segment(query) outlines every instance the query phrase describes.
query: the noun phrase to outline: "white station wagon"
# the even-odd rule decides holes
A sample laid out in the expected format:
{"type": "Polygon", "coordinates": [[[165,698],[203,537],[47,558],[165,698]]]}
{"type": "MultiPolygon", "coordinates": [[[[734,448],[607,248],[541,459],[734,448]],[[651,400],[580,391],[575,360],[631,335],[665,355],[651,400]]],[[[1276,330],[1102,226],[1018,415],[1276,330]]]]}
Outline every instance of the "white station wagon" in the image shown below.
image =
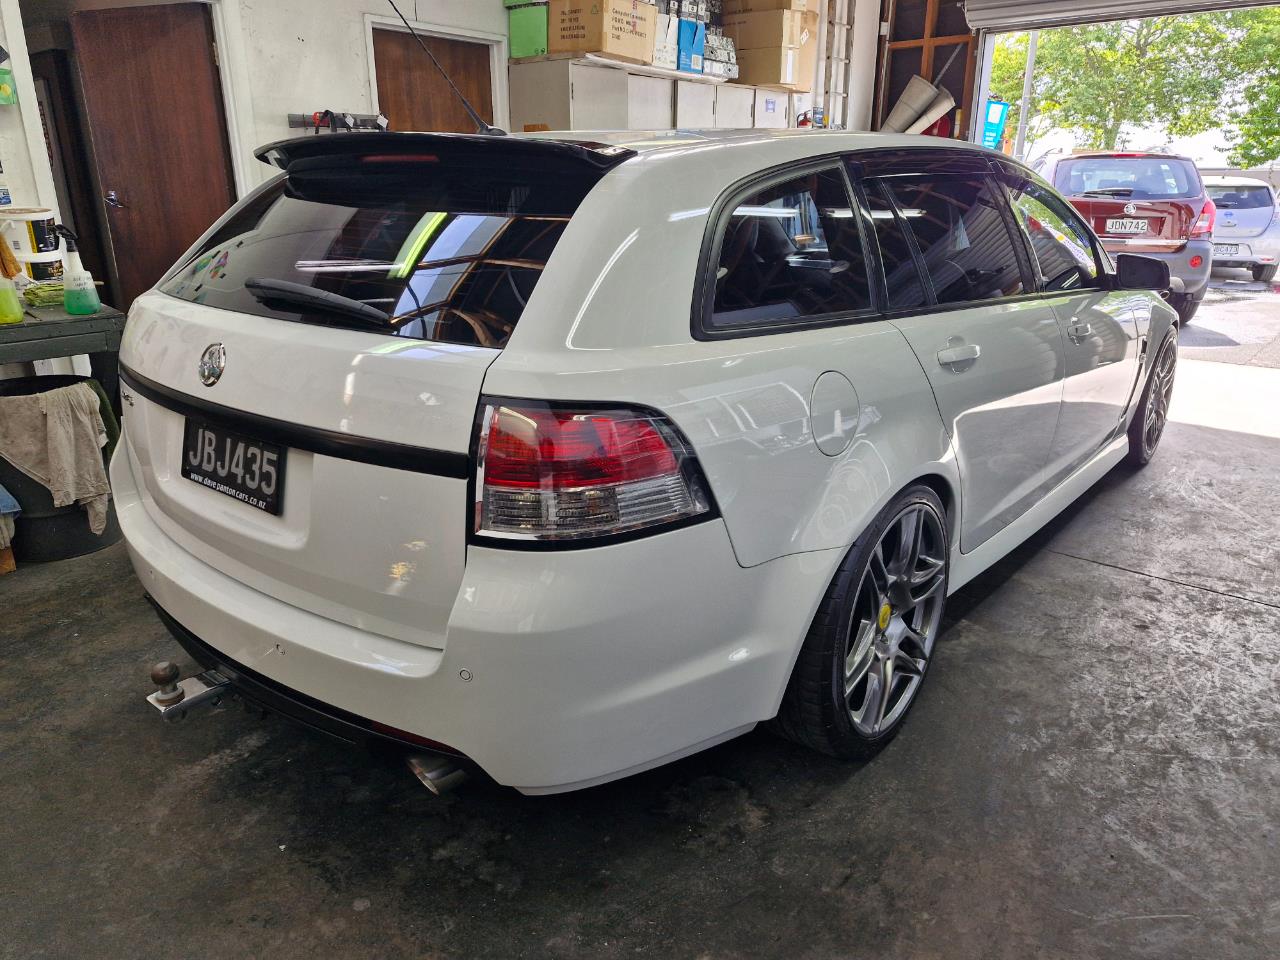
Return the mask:
{"type": "Polygon", "coordinates": [[[152,702],[168,717],[233,692],[351,741],[403,751],[427,786],[441,790],[474,769],[530,795],[587,787],[673,760],[771,721],[785,735],[837,757],[869,756],[897,733],[932,663],[945,597],[1028,537],[1124,458],[1145,464],[1159,443],[1175,374],[1176,344],[1166,264],[1133,255],[1111,260],[1070,205],[1034,174],[1000,155],[952,141],[867,134],[751,131],[494,136],[383,134],[306,137],[262,150],[283,172],[235,206],[131,312],[121,356],[126,436],[111,465],[117,508],[137,573],[167,626],[204,672],[178,681],[176,666],[159,665],[152,702]]]}

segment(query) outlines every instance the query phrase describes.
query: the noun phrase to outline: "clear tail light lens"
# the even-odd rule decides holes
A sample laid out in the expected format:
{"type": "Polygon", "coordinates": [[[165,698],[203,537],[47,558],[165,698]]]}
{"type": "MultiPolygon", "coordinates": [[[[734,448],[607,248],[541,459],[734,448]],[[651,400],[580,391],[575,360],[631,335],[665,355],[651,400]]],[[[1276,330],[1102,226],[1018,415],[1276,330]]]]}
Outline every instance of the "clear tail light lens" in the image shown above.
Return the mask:
{"type": "Polygon", "coordinates": [[[565,540],[606,537],[687,520],[712,512],[711,501],[703,475],[688,444],[668,420],[654,411],[623,407],[593,407],[486,399],[482,401],[478,440],[474,529],[477,534],[507,539],[536,540],[565,540]]]}
{"type": "Polygon", "coordinates": [[[1216,217],[1216,205],[1212,199],[1207,199],[1190,233],[1190,238],[1208,237],[1213,233],[1216,217]]]}

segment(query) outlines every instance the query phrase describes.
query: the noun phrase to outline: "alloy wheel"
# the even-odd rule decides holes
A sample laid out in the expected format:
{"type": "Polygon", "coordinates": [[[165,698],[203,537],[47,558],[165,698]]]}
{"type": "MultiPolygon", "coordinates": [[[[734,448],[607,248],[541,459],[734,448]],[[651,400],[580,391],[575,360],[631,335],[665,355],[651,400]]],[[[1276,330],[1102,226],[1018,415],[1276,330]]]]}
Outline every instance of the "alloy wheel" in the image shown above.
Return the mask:
{"type": "Polygon", "coordinates": [[[1168,411],[1173,389],[1177,357],[1174,345],[1171,340],[1165,344],[1158,357],[1152,373],[1150,391],[1146,405],[1143,432],[1144,451],[1148,456],[1153,453],[1160,440],[1168,418],[1168,411]]]}
{"type": "Polygon", "coordinates": [[[941,516],[927,505],[916,503],[903,509],[885,529],[875,547],[857,589],[851,628],[846,643],[844,690],[846,705],[856,731],[865,738],[877,737],[891,729],[906,712],[922,681],[933,649],[945,599],[947,560],[941,516]]]}

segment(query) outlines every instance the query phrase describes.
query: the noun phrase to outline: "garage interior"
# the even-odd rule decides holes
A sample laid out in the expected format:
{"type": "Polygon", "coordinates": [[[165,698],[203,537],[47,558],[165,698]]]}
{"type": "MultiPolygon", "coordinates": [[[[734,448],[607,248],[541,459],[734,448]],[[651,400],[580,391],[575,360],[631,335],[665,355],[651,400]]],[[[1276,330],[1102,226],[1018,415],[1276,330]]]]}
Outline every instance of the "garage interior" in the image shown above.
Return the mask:
{"type": "MultiPolygon", "coordinates": [[[[1160,456],[1140,474],[1122,466],[1021,547],[948,600],[936,671],[899,738],[873,761],[852,764],[823,757],[760,730],[674,763],[579,793],[531,798],[478,778],[447,796],[434,797],[396,765],[235,703],[168,725],[145,700],[151,664],[169,659],[196,673],[146,601],[122,543],[0,575],[0,807],[0,958],[161,957],[696,957],[1269,958],[1280,955],[1280,491],[1280,297],[1236,272],[1220,275],[1194,324],[1181,330],[1178,383],[1160,456]]],[[[220,212],[263,180],[253,148],[309,129],[290,120],[342,112],[397,130],[465,130],[468,122],[385,6],[365,0],[136,4],[98,0],[0,0],[0,42],[13,58],[20,107],[0,107],[0,160],[15,198],[53,209],[84,238],[84,262],[122,313],[220,212]],[[201,162],[198,191],[176,158],[201,162]]],[[[994,35],[1002,31],[1250,6],[1209,0],[897,0],[822,2],[822,50],[808,90],[700,82],[577,58],[508,62],[507,12],[497,0],[409,0],[410,15],[486,121],[511,130],[573,127],[793,126],[822,114],[850,129],[877,129],[916,73],[953,93],[948,134],[976,139],[994,35]]],[[[105,319],[66,355],[0,361],[0,377],[92,374],[112,387],[111,324],[105,319]]]]}

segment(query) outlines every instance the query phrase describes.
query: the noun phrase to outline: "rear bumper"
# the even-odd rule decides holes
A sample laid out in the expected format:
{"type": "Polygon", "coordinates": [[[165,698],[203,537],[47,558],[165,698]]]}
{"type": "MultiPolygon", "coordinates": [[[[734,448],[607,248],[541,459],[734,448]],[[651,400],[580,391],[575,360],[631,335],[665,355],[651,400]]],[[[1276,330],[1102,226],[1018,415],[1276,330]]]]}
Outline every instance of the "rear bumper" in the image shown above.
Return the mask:
{"type": "Polygon", "coordinates": [[[1225,267],[1247,268],[1255,266],[1268,266],[1280,262],[1280,235],[1268,232],[1258,236],[1238,239],[1230,238],[1216,238],[1215,247],[1230,246],[1237,248],[1234,254],[1214,255],[1214,266],[1225,267]]]}
{"type": "MultiPolygon", "coordinates": [[[[1170,275],[1182,281],[1185,294],[1196,300],[1201,299],[1206,291],[1213,264],[1213,244],[1211,240],[1197,240],[1189,240],[1181,250],[1171,253],[1146,253],[1142,254],[1165,262],[1169,265],[1170,275]],[[1193,266],[1192,261],[1198,257],[1198,265],[1193,266]]],[[[1124,253],[1129,251],[1119,247],[1114,253],[1124,253]]]]}
{"type": "Polygon", "coordinates": [[[746,731],[775,714],[799,645],[842,551],[801,554],[744,569],[737,564],[722,520],[586,551],[514,551],[471,546],[443,649],[434,649],[360,630],[272,598],[218,571],[183,549],[155,523],[122,443],[111,468],[119,519],[138,578],[196,661],[235,673],[252,698],[343,739],[412,742],[386,728],[435,742],[468,758],[498,782],[528,793],[553,793],[593,785],[664,763],[746,731]]]}

